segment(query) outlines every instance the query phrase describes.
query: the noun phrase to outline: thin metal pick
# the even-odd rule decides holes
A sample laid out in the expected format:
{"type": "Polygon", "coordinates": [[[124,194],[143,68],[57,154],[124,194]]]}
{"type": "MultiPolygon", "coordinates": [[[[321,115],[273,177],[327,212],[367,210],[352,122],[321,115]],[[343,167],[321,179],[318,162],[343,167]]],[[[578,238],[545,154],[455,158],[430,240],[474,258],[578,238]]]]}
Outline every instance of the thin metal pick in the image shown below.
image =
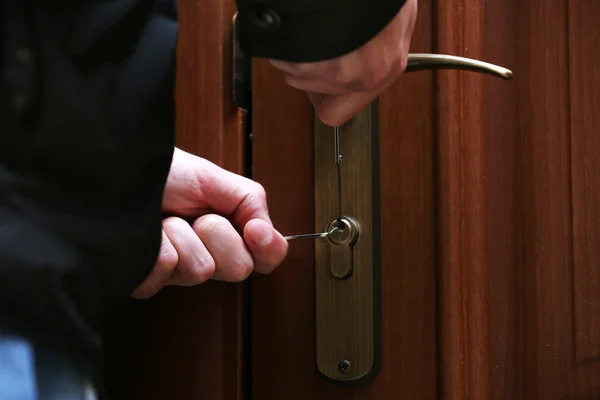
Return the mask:
{"type": "Polygon", "coordinates": [[[340,229],[340,228],[336,226],[328,232],[305,234],[296,235],[284,236],[284,239],[288,240],[305,239],[323,238],[328,236],[340,229]]]}
{"type": "MultiPolygon", "coordinates": [[[[335,160],[337,171],[337,178],[338,200],[338,212],[339,210],[338,218],[341,218],[342,214],[342,203],[341,180],[341,165],[342,157],[340,149],[339,131],[339,127],[335,126],[334,129],[334,140],[335,156],[335,160]]],[[[344,229],[337,225],[328,232],[324,232],[318,233],[284,236],[284,239],[288,240],[305,239],[310,239],[323,238],[328,236],[340,229],[344,229]]]]}
{"type": "Polygon", "coordinates": [[[334,130],[334,140],[335,156],[335,160],[337,172],[337,180],[338,202],[338,216],[341,217],[342,213],[342,202],[341,179],[341,165],[342,157],[340,149],[339,127],[335,125],[334,130]]]}

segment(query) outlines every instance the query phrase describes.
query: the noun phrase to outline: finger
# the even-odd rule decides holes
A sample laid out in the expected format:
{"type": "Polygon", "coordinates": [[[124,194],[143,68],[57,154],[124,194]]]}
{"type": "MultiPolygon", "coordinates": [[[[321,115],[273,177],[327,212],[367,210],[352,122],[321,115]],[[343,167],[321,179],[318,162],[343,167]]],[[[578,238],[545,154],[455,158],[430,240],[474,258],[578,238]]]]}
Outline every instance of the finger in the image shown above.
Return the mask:
{"type": "Polygon", "coordinates": [[[221,215],[229,215],[236,226],[242,229],[249,220],[259,218],[271,223],[267,206],[266,193],[261,184],[226,170],[206,160],[199,158],[193,162],[202,164],[195,168],[199,172],[197,178],[198,183],[197,196],[206,207],[221,215]]]}
{"type": "Polygon", "coordinates": [[[361,91],[365,85],[364,80],[372,75],[372,71],[380,71],[381,66],[377,64],[376,60],[370,60],[366,62],[360,52],[355,51],[346,55],[333,59],[311,63],[289,63],[278,61],[271,62],[272,65],[284,72],[286,77],[309,81],[326,82],[330,85],[338,90],[353,91],[361,91]]]}
{"type": "Polygon", "coordinates": [[[284,79],[288,85],[294,88],[299,90],[321,94],[334,95],[339,95],[351,92],[348,88],[344,87],[337,86],[328,81],[320,79],[315,80],[311,79],[307,79],[285,74],[284,79]]]}
{"type": "MultiPolygon", "coordinates": [[[[366,86],[366,79],[372,77],[373,73],[364,62],[357,58],[357,54],[354,53],[343,57],[318,63],[310,64],[288,64],[280,66],[284,72],[284,78],[287,84],[297,89],[307,91],[330,94],[341,94],[356,91],[364,91],[366,86]]],[[[377,67],[374,71],[378,72],[381,68],[377,67]]]]}
{"type": "Polygon", "coordinates": [[[393,84],[400,72],[398,72],[387,79],[381,87],[374,91],[349,93],[340,95],[321,95],[317,93],[308,94],[310,99],[320,120],[327,125],[332,126],[338,126],[342,125],[355,116],[371,103],[386,89],[393,84]]]}
{"type": "Polygon", "coordinates": [[[132,297],[139,299],[146,299],[152,297],[162,289],[169,277],[175,269],[178,263],[178,255],[176,249],[170,242],[164,231],[163,230],[161,245],[158,258],[152,271],[149,275],[136,289],[132,294],[132,297]]]}
{"type": "Polygon", "coordinates": [[[337,67],[336,62],[339,60],[328,60],[311,63],[293,63],[270,59],[269,62],[275,68],[289,75],[309,79],[321,79],[326,76],[330,76],[333,70],[337,67]]]}
{"type": "Polygon", "coordinates": [[[268,274],[272,272],[282,263],[286,256],[288,251],[288,243],[286,239],[269,224],[259,219],[255,219],[247,223],[244,230],[244,235],[245,241],[254,259],[254,269],[258,272],[264,274],[268,274]]]}
{"type": "Polygon", "coordinates": [[[216,214],[211,214],[200,217],[193,223],[193,229],[210,253],[215,263],[216,268],[213,278],[230,282],[240,282],[246,279],[251,273],[254,267],[254,262],[242,238],[228,220],[216,214]]]}
{"type": "Polygon", "coordinates": [[[313,105],[315,107],[320,104],[322,100],[326,95],[318,93],[311,92],[307,92],[307,95],[309,99],[313,105]]]}
{"type": "Polygon", "coordinates": [[[402,57],[397,47],[390,49],[379,49],[375,51],[369,48],[363,49],[335,59],[312,64],[301,64],[279,63],[275,64],[284,72],[284,78],[290,86],[302,90],[330,94],[340,94],[350,92],[366,92],[376,90],[384,85],[392,76],[397,77],[404,70],[402,57]]]}
{"type": "Polygon", "coordinates": [[[368,93],[353,93],[337,96],[324,96],[316,106],[315,104],[315,110],[322,122],[330,126],[338,126],[342,125],[355,116],[377,98],[379,92],[372,92],[368,93]]]}
{"type": "Polygon", "coordinates": [[[165,233],[178,255],[178,262],[176,270],[171,276],[167,284],[182,286],[192,286],[200,284],[208,280],[215,273],[215,262],[206,247],[196,233],[188,223],[182,219],[174,217],[164,219],[163,228],[165,233]]]}

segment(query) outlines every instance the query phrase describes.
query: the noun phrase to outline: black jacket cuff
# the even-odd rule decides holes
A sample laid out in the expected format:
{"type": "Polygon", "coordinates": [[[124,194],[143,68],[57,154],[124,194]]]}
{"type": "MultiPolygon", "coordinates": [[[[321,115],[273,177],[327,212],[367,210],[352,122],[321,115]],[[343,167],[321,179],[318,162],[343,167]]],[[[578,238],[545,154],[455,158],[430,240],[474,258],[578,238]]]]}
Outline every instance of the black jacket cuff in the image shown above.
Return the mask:
{"type": "Polygon", "coordinates": [[[296,1],[284,0],[238,0],[238,15],[236,19],[236,28],[241,49],[247,56],[275,59],[292,62],[314,62],[338,57],[354,51],[375,37],[399,12],[406,0],[348,0],[322,1],[300,0],[296,1]]]}

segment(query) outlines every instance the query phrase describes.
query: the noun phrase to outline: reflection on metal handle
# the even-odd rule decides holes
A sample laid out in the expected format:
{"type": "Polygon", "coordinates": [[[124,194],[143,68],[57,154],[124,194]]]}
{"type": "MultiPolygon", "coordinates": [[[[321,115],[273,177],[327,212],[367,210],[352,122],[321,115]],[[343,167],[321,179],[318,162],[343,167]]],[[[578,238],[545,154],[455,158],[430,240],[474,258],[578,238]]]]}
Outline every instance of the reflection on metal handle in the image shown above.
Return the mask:
{"type": "Polygon", "coordinates": [[[468,58],[448,55],[438,54],[413,53],[408,55],[407,66],[405,72],[411,72],[435,69],[457,69],[485,73],[508,80],[512,78],[513,74],[512,71],[503,67],[481,61],[468,58]]]}

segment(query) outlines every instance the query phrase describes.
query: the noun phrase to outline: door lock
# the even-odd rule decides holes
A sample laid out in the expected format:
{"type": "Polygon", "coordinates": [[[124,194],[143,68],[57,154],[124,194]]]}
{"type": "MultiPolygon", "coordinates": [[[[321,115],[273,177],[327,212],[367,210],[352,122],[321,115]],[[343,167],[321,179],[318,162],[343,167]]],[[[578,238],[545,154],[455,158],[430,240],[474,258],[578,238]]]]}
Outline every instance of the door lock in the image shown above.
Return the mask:
{"type": "Polygon", "coordinates": [[[328,231],[333,232],[326,237],[330,243],[330,271],[336,278],[343,279],[350,277],[353,271],[353,251],[354,245],[359,238],[359,228],[356,222],[352,219],[348,217],[342,217],[331,222],[328,227],[328,231]]]}

